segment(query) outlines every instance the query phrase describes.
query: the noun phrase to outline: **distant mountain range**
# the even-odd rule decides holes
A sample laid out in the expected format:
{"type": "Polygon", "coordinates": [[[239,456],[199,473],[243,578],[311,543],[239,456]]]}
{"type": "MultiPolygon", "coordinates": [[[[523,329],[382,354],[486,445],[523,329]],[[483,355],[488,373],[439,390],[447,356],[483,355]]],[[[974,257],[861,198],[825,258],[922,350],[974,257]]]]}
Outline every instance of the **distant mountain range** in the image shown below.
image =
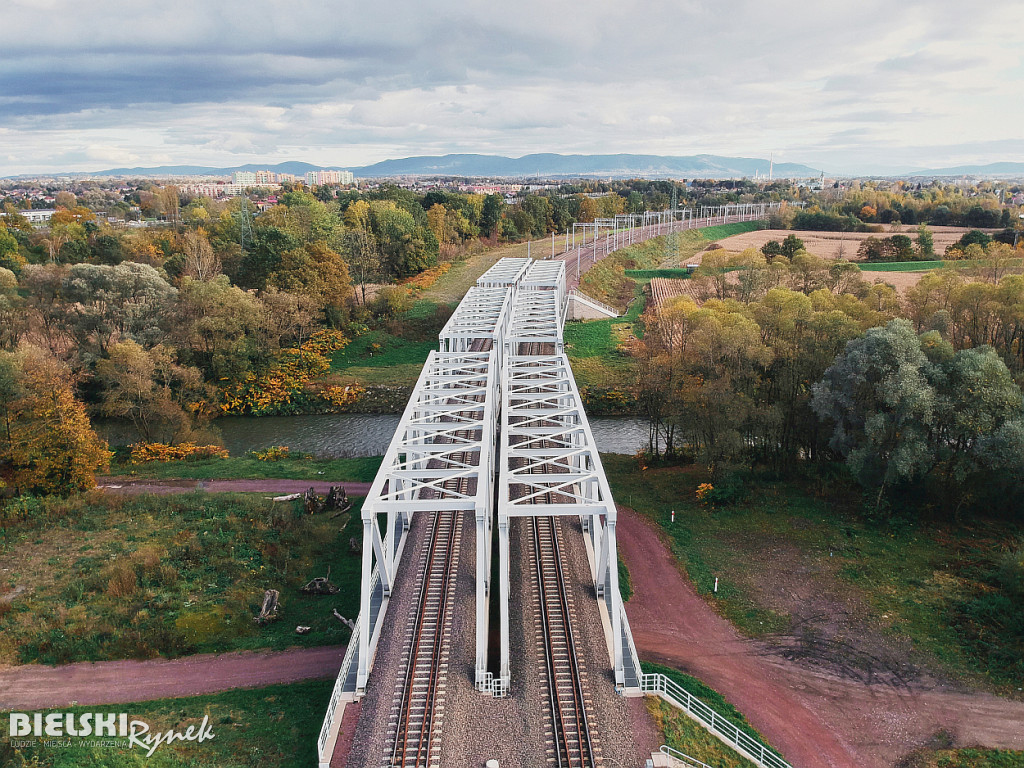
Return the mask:
{"type": "MultiPolygon", "coordinates": [[[[405,176],[431,176],[497,178],[572,178],[576,177],[625,178],[751,178],[757,175],[768,176],[770,161],[765,159],[710,155],[674,156],[631,154],[571,155],[543,153],[514,158],[495,155],[471,154],[450,154],[438,156],[420,156],[389,160],[365,166],[346,168],[360,178],[381,178],[405,176]]],[[[267,170],[301,176],[310,171],[322,168],[343,168],[337,165],[316,165],[295,160],[277,164],[253,163],[230,167],[183,165],[151,167],[116,168],[87,173],[79,172],[52,174],[46,176],[112,177],[227,176],[236,171],[267,170]]],[[[954,177],[959,176],[1024,178],[1024,162],[999,162],[986,165],[970,165],[925,170],[904,168],[869,175],[899,177],[954,177]]],[[[801,163],[774,163],[773,174],[775,178],[808,178],[820,176],[821,171],[801,163]]]]}
{"type": "Polygon", "coordinates": [[[268,170],[278,173],[289,173],[297,176],[326,167],[297,161],[289,161],[273,165],[253,163],[226,168],[186,165],[148,167],[118,168],[86,173],[54,174],[55,175],[90,176],[158,177],[177,176],[225,176],[237,171],[247,171],[268,170]]]}
{"type": "MultiPolygon", "coordinates": [[[[587,155],[533,154],[517,158],[475,154],[451,154],[440,156],[423,156],[389,160],[366,166],[346,168],[361,178],[380,178],[404,176],[431,176],[525,178],[548,177],[612,177],[737,178],[768,174],[770,162],[766,159],[726,157],[713,155],[667,156],[627,154],[587,155]]],[[[341,168],[335,165],[320,165],[291,161],[275,165],[253,164],[222,168],[194,165],[118,168],[86,173],[50,174],[54,175],[135,177],[198,176],[225,176],[237,171],[267,170],[298,175],[321,168],[341,168]]],[[[790,163],[776,163],[773,170],[776,178],[811,177],[820,175],[820,171],[805,165],[790,163]]]]}
{"type": "Polygon", "coordinates": [[[1024,178],[1024,162],[998,162],[985,165],[969,165],[927,170],[920,170],[906,173],[901,175],[917,177],[924,176],[928,177],[937,176],[982,176],[986,177],[1009,176],[1016,178],[1024,178]]]}
{"type": "MultiPolygon", "coordinates": [[[[386,161],[350,170],[360,177],[427,176],[516,177],[640,177],[732,178],[751,177],[758,173],[768,176],[770,161],[766,159],[727,157],[711,155],[671,156],[628,154],[593,155],[564,155],[545,153],[513,158],[492,155],[462,154],[414,157],[386,161]]],[[[774,166],[775,178],[811,177],[819,175],[820,171],[805,165],[790,163],[779,163],[774,166]]]]}

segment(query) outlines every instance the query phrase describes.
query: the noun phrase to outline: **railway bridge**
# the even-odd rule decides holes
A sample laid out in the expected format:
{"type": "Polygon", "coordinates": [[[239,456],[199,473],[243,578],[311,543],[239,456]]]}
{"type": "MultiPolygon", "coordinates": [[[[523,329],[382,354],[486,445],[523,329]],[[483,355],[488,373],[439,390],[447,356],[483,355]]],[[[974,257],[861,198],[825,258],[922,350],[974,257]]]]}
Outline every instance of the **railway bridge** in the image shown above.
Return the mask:
{"type": "Polygon", "coordinates": [[[365,693],[382,633],[396,631],[403,617],[388,617],[414,516],[427,515],[426,550],[420,557],[417,578],[409,582],[414,609],[402,674],[399,710],[387,732],[389,759],[393,766],[436,765],[441,729],[437,713],[443,711],[455,578],[460,549],[459,513],[471,513],[475,524],[475,687],[481,696],[504,697],[512,687],[510,589],[516,580],[529,579],[539,600],[548,712],[557,731],[553,740],[560,764],[596,766],[585,687],[580,670],[561,553],[567,542],[557,518],[568,516],[581,521],[594,589],[605,628],[610,668],[618,691],[639,693],[640,668],[619,593],[615,536],[616,510],[587,418],[562,345],[567,299],[565,262],[505,258],[479,277],[439,335],[439,350],[431,352],[362,507],[363,537],[360,612],[335,686],[318,744],[321,765],[329,766],[345,706],[365,693]],[[516,518],[529,518],[531,547],[524,563],[511,561],[510,530],[516,518]]]}
{"type": "MultiPolygon", "coordinates": [[[[560,768],[595,768],[606,763],[594,703],[602,696],[660,694],[760,766],[790,768],[758,743],[743,744],[744,733],[729,734],[683,692],[671,690],[663,677],[643,674],[619,591],[615,504],[564,347],[563,332],[568,301],[567,266],[579,267],[582,249],[575,259],[502,258],[476,281],[441,332],[437,351],[431,351],[362,507],[362,547],[360,611],[335,684],[317,744],[320,768],[331,766],[345,707],[367,695],[381,643],[404,633],[402,649],[386,653],[394,701],[379,702],[374,765],[408,768],[440,767],[449,688],[469,680],[481,702],[517,693],[513,670],[541,681],[521,680],[518,689],[537,696],[527,706],[542,710],[544,759],[560,768]],[[472,618],[456,637],[460,570],[472,579],[472,618]],[[580,610],[598,616],[605,643],[579,636],[580,610]],[[474,642],[472,670],[452,663],[460,643],[474,642]],[[512,638],[532,647],[538,662],[528,675],[512,638]],[[588,683],[586,661],[604,669],[598,689],[588,683]],[[568,573],[585,561],[587,591],[568,573]],[[472,539],[472,560],[462,560],[462,538],[472,539]],[[527,615],[535,617],[532,631],[522,627],[527,615]],[[582,594],[589,606],[577,605],[582,594]]],[[[605,236],[625,243],[693,226],[692,216],[668,211],[658,219],[633,221],[605,236]]],[[[596,261],[600,241],[590,242],[596,261]]]]}

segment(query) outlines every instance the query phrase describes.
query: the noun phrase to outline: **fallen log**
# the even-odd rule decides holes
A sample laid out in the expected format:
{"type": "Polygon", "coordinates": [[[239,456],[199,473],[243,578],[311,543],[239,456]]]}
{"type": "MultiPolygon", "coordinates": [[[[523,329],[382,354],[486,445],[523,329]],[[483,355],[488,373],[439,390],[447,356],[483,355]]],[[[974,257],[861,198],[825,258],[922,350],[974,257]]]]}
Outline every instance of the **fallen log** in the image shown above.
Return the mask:
{"type": "Polygon", "coordinates": [[[339,591],[338,587],[329,581],[329,576],[327,577],[316,577],[303,586],[300,591],[305,594],[324,595],[335,594],[339,591]]]}
{"type": "Polygon", "coordinates": [[[332,612],[335,618],[336,618],[344,624],[349,627],[350,631],[355,631],[355,624],[354,620],[350,620],[341,615],[337,610],[332,608],[332,612]]]}

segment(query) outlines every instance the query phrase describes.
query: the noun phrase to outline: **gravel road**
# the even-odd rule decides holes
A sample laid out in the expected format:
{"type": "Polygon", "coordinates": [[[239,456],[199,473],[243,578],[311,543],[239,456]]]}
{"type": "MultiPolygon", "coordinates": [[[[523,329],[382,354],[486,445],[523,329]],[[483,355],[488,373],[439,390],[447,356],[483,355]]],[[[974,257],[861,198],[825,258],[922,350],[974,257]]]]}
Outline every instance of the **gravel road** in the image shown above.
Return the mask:
{"type": "Polygon", "coordinates": [[[221,654],[202,654],[176,659],[133,660],[77,663],[53,667],[33,664],[13,667],[0,667],[0,709],[27,709],[64,707],[76,702],[82,705],[134,702],[162,698],[207,694],[237,688],[250,688],[309,679],[332,677],[336,675],[345,651],[344,645],[269,652],[236,652],[221,654]]]}

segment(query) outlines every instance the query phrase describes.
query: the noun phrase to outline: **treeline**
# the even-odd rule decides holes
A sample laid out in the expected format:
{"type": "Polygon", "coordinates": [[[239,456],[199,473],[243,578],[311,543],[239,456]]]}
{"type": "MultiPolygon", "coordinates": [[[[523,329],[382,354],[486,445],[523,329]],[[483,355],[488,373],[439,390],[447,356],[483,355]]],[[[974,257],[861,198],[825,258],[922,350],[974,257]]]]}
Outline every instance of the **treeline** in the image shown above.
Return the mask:
{"type": "Polygon", "coordinates": [[[638,399],[651,424],[650,452],[688,455],[713,467],[721,493],[736,487],[735,468],[757,465],[785,472],[802,465],[845,461],[867,491],[869,507],[883,513],[907,502],[954,514],[991,505],[1019,511],[1023,500],[1015,480],[1024,469],[1024,411],[1019,384],[1024,374],[1024,275],[1006,275],[982,282],[948,269],[929,274],[902,299],[890,285],[867,283],[853,264],[822,260],[805,252],[768,261],[754,249],[741,254],[708,252],[692,283],[693,295],[674,299],[646,321],[644,337],[636,345],[638,399]]]}

